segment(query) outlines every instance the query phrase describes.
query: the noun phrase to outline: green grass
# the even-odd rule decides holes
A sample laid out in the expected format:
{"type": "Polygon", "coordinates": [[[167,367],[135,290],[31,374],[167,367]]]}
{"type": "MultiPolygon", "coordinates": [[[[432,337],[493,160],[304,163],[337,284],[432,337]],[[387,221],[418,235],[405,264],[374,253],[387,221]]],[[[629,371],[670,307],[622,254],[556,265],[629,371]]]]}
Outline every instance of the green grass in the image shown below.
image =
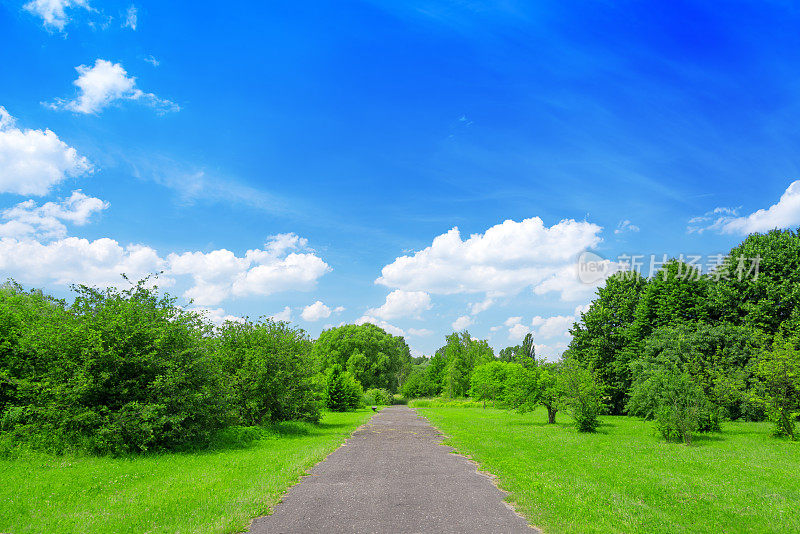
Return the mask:
{"type": "MultiPolygon", "coordinates": [[[[301,475],[339,446],[354,429],[368,419],[371,411],[362,410],[351,413],[326,413],[319,425],[304,423],[285,423],[260,433],[242,447],[242,436],[229,436],[212,450],[203,452],[133,456],[126,458],[65,456],[57,457],[28,453],[14,459],[0,459],[0,532],[23,533],[140,533],[239,532],[245,530],[253,517],[267,514],[285,489],[298,480],[301,475]]],[[[239,432],[251,438],[253,430],[239,432]]]]}
{"type": "MultiPolygon", "coordinates": [[[[670,532],[800,532],[800,445],[768,436],[773,426],[767,423],[730,422],[724,426],[724,433],[696,436],[693,446],[663,443],[654,434],[652,424],[633,418],[607,416],[597,434],[580,434],[569,424],[547,425],[545,411],[524,415],[502,410],[471,408],[427,408],[418,410],[450,438],[445,442],[478,462],[482,469],[498,476],[498,485],[511,493],[508,500],[533,524],[547,532],[670,532]]],[[[569,417],[559,414],[558,421],[568,421],[569,417]]]]}

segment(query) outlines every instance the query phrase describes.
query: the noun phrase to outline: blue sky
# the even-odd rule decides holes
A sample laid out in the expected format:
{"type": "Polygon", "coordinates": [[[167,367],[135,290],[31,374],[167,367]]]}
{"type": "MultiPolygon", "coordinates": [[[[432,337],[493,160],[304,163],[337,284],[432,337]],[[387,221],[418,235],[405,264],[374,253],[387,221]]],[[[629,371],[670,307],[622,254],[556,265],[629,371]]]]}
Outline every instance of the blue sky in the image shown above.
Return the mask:
{"type": "Polygon", "coordinates": [[[567,342],[566,328],[591,298],[593,287],[577,280],[576,257],[586,249],[614,262],[623,254],[709,255],[726,252],[749,232],[800,225],[800,185],[797,172],[800,111],[800,12],[789,2],[716,4],[676,2],[267,2],[256,5],[90,0],[0,1],[0,275],[65,296],[69,282],[117,283],[120,270],[137,277],[158,270],[170,292],[215,317],[279,315],[317,335],[324,326],[367,320],[404,335],[416,353],[431,354],[453,328],[464,328],[500,349],[532,330],[541,354],[556,358],[567,342]]]}

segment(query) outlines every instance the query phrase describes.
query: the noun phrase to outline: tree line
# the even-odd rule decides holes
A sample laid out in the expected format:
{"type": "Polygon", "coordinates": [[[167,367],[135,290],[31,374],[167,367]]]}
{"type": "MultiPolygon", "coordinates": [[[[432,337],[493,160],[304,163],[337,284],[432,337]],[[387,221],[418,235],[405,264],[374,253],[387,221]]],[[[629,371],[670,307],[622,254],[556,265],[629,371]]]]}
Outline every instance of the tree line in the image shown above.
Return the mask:
{"type": "Polygon", "coordinates": [[[466,396],[526,412],[539,405],[546,407],[552,424],[559,409],[571,412],[580,431],[594,431],[600,423],[600,414],[640,416],[654,421],[663,438],[690,443],[695,432],[720,431],[725,420],[773,420],[776,434],[795,438],[795,425],[800,408],[800,233],[788,229],[751,235],[732,249],[710,273],[703,274],[696,266],[678,259],[669,260],[649,279],[634,271],[620,272],[607,279],[588,308],[571,328],[572,340],[559,362],[537,361],[532,338],[529,334],[521,345],[504,348],[496,359],[485,341],[473,340],[468,333],[452,334],[432,358],[417,360],[402,390],[407,397],[466,396]],[[758,270],[751,268],[756,258],[758,270]]]}
{"type": "Polygon", "coordinates": [[[289,420],[319,421],[322,409],[345,411],[365,404],[389,403],[412,365],[409,349],[403,338],[389,335],[374,324],[349,325],[324,331],[315,342],[301,329],[268,319],[212,325],[203,315],[180,308],[146,279],[123,289],[76,286],[72,303],[8,282],[0,288],[0,449],[28,445],[51,451],[77,450],[119,454],[132,452],[187,449],[209,443],[214,433],[226,427],[262,425],[289,420]]]}

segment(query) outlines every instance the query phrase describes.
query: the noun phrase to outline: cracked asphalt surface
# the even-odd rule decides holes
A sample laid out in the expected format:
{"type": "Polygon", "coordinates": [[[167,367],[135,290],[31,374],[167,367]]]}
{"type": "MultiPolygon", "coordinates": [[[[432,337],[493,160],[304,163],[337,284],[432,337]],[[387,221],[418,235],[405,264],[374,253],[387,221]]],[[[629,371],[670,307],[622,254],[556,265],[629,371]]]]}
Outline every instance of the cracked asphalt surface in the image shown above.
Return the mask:
{"type": "Polygon", "coordinates": [[[494,485],[489,477],[477,472],[475,464],[441,444],[442,434],[412,409],[404,406],[390,406],[379,412],[297,484],[289,489],[271,515],[254,519],[249,533],[255,534],[278,533],[401,533],[433,532],[446,533],[537,533],[503,501],[505,494],[494,485]]]}

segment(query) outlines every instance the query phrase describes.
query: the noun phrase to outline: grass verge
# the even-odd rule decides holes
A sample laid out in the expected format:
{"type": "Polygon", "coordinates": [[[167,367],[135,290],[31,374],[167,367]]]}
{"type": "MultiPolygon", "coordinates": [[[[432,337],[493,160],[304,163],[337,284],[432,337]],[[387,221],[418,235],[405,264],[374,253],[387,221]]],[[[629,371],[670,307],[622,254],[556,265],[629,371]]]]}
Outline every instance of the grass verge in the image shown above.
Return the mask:
{"type": "Polygon", "coordinates": [[[497,476],[500,487],[510,492],[509,500],[533,524],[547,532],[636,532],[649,533],[702,532],[800,532],[800,445],[770,437],[770,423],[729,422],[720,434],[698,435],[693,446],[663,443],[654,434],[652,424],[633,418],[607,416],[596,434],[580,434],[569,424],[546,425],[546,413],[542,410],[526,415],[495,409],[438,407],[418,410],[450,438],[445,442],[478,462],[482,469],[497,476]]]}
{"type": "Polygon", "coordinates": [[[346,413],[326,413],[320,424],[284,423],[267,430],[234,429],[209,451],[186,453],[142,455],[123,458],[58,456],[24,453],[13,459],[0,459],[0,532],[23,533],[162,533],[182,533],[241,532],[247,528],[252,518],[268,513],[283,491],[311,467],[339,446],[355,429],[369,418],[371,410],[346,413]]]}

